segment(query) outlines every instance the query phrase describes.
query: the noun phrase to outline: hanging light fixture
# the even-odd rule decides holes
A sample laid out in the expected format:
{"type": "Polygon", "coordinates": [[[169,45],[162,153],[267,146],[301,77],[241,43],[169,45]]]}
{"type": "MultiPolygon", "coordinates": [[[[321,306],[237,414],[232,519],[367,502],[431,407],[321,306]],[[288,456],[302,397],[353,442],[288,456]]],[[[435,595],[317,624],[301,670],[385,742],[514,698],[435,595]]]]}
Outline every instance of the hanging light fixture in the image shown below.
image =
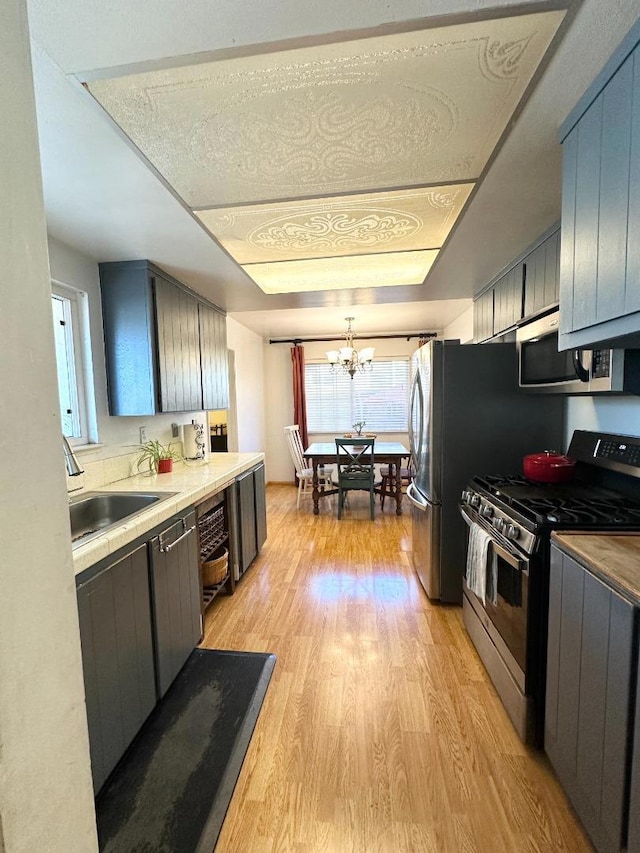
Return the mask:
{"type": "Polygon", "coordinates": [[[336,370],[340,367],[353,378],[355,374],[358,370],[364,372],[372,369],[372,361],[374,354],[374,348],[369,346],[359,351],[353,347],[353,339],[356,334],[352,331],[351,322],[356,318],[352,317],[347,317],[348,327],[344,336],[346,340],[346,345],[338,350],[334,350],[326,352],[326,356],[331,366],[332,370],[336,370]]]}

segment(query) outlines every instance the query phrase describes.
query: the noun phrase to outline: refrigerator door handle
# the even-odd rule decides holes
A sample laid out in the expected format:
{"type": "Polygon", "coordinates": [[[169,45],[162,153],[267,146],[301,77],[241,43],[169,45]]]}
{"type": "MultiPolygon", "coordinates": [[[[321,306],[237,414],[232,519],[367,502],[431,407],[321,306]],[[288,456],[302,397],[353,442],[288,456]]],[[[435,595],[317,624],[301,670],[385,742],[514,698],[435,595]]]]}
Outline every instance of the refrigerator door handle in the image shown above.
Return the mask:
{"type": "Polygon", "coordinates": [[[420,376],[419,369],[417,369],[414,377],[410,394],[410,409],[408,427],[408,432],[412,464],[415,471],[418,471],[421,465],[422,456],[423,434],[423,425],[424,417],[422,391],[420,384],[420,376]],[[414,420],[416,417],[420,419],[416,429],[414,429],[414,420]]]}
{"type": "Polygon", "coordinates": [[[415,486],[413,480],[408,485],[406,493],[407,497],[414,506],[424,512],[426,511],[428,504],[426,500],[418,491],[415,486]]]}

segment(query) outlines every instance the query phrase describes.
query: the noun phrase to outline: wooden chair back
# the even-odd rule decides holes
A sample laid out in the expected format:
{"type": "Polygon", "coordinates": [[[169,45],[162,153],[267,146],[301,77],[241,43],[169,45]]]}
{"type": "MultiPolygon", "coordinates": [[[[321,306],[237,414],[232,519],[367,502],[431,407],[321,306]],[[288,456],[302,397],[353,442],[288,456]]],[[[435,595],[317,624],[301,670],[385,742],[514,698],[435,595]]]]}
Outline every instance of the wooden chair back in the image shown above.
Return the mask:
{"type": "Polygon", "coordinates": [[[374,519],[374,480],[375,476],[374,453],[375,438],[370,438],[335,438],[339,496],[338,505],[338,517],[341,518],[345,492],[349,490],[365,490],[370,492],[370,504],[371,518],[374,519]]]}
{"type": "Polygon", "coordinates": [[[302,471],[309,467],[305,463],[303,455],[304,451],[300,435],[299,425],[284,426],[284,430],[290,454],[296,470],[296,474],[300,475],[302,471]]]}

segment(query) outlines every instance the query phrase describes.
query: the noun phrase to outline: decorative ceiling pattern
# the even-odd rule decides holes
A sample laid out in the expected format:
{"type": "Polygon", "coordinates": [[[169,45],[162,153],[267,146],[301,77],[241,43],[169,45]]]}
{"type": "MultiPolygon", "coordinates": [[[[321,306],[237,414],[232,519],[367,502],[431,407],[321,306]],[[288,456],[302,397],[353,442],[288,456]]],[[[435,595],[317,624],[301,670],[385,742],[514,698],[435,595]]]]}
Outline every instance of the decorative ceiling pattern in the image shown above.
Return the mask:
{"type": "MultiPolygon", "coordinates": [[[[365,281],[364,259],[375,252],[378,269],[383,269],[382,253],[392,253],[396,264],[408,263],[411,270],[391,275],[390,283],[415,277],[414,251],[440,249],[507,126],[566,12],[562,10],[489,20],[154,71],[90,82],[87,88],[216,239],[262,288],[267,274],[262,265],[305,260],[303,278],[308,282],[326,281],[327,258],[352,258],[346,268],[363,270],[354,280],[365,281]]],[[[294,289],[288,273],[285,285],[274,293],[294,289]]],[[[414,284],[423,284],[430,261],[414,284]]]]}
{"type": "Polygon", "coordinates": [[[473,183],[435,188],[326,198],[320,201],[301,201],[272,205],[268,204],[200,211],[196,214],[216,238],[239,263],[247,264],[296,259],[319,259],[323,257],[440,248],[473,188],[473,183]]]}

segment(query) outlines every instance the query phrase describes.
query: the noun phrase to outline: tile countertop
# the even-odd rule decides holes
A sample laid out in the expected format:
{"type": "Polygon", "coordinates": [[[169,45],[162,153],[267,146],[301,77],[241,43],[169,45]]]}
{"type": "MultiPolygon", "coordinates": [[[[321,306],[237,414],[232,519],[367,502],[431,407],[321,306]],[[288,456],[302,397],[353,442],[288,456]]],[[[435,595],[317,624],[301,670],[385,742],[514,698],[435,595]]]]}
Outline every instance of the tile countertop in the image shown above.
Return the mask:
{"type": "Polygon", "coordinates": [[[554,543],[581,563],[595,575],[625,596],[633,599],[640,607],[640,534],[627,533],[569,532],[554,532],[551,538],[554,543]]]}
{"type": "Polygon", "coordinates": [[[170,498],[160,501],[104,533],[84,543],[80,540],[73,548],[74,571],[76,575],[144,534],[157,525],[185,509],[222,490],[232,483],[238,475],[264,460],[264,453],[219,453],[204,463],[176,463],[172,473],[134,476],[94,489],[85,489],[70,493],[72,499],[86,492],[163,492],[174,493],[170,498]]]}

